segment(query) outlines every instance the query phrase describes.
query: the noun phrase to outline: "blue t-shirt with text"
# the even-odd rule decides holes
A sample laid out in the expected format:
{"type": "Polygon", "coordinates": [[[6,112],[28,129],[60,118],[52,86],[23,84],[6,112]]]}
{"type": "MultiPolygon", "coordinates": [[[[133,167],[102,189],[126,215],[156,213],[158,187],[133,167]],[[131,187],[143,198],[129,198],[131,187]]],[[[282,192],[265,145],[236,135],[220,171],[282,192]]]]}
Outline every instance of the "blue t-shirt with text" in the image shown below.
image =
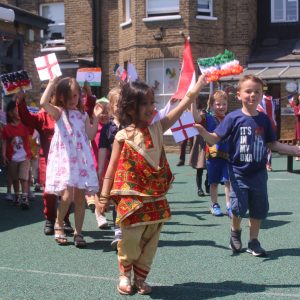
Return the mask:
{"type": "Polygon", "coordinates": [[[267,151],[268,149],[267,144],[276,140],[275,134],[272,128],[271,122],[266,114],[260,112],[255,116],[249,116],[244,114],[241,109],[229,113],[214,131],[222,140],[227,139],[229,155],[229,161],[232,166],[233,172],[242,175],[252,174],[262,169],[266,168],[267,158],[267,151]]]}

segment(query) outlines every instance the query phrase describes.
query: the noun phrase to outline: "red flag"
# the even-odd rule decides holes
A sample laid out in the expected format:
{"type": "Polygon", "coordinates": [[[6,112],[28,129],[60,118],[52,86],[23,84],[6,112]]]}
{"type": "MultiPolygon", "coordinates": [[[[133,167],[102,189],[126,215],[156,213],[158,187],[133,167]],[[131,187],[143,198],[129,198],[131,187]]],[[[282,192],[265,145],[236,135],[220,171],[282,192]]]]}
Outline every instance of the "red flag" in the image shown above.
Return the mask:
{"type": "Polygon", "coordinates": [[[195,84],[196,82],[196,77],[194,65],[192,55],[191,47],[189,41],[187,37],[185,44],[183,57],[183,61],[181,71],[178,85],[176,93],[172,96],[172,99],[181,99],[185,96],[188,91],[190,91],[195,84]]]}

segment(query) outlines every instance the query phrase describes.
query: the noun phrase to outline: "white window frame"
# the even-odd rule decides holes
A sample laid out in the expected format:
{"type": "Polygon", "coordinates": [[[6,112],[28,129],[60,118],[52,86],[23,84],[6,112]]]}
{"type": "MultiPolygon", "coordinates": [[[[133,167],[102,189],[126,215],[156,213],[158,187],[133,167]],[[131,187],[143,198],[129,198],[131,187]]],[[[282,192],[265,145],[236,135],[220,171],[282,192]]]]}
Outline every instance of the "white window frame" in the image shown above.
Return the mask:
{"type": "Polygon", "coordinates": [[[197,14],[196,18],[199,19],[213,20],[217,20],[217,18],[213,16],[213,0],[208,0],[209,2],[209,8],[207,9],[202,9],[199,7],[200,3],[201,0],[197,0],[197,14]]]}
{"type": "Polygon", "coordinates": [[[283,17],[282,19],[276,19],[275,16],[275,0],[271,0],[271,23],[284,23],[295,22],[299,22],[299,0],[280,0],[282,1],[283,11],[282,13],[283,17]],[[296,20],[288,20],[287,11],[287,3],[290,2],[296,2],[297,8],[296,7],[296,11],[297,17],[296,15],[296,20]]]}
{"type": "MultiPolygon", "coordinates": [[[[174,5],[173,6],[167,5],[163,8],[163,4],[166,4],[167,1],[162,0],[159,2],[161,6],[156,9],[152,10],[150,10],[150,4],[151,0],[150,0],[146,0],[146,18],[142,18],[144,22],[154,21],[158,21],[171,20],[181,19],[180,12],[180,0],[173,0],[174,5]]],[[[158,1],[156,0],[152,0],[153,1],[158,1]]]]}
{"type": "Polygon", "coordinates": [[[123,15],[122,17],[124,22],[120,24],[120,27],[124,27],[130,25],[132,23],[131,14],[131,0],[123,0],[123,15]]]}
{"type": "MultiPolygon", "coordinates": [[[[63,45],[65,45],[65,38],[61,38],[63,39],[53,39],[55,40],[49,39],[45,40],[45,41],[43,45],[41,45],[41,50],[42,52],[49,51],[57,51],[64,50],[67,48],[63,45]]],[[[64,6],[64,2],[57,2],[53,3],[48,3],[40,4],[40,16],[42,16],[42,11],[43,7],[48,6],[53,6],[59,4],[64,6]]],[[[57,25],[66,27],[65,26],[65,22],[61,22],[59,23],[55,23],[51,24],[51,23],[48,25],[50,29],[51,27],[52,26],[57,26],[57,25]]],[[[44,36],[44,31],[41,31],[41,37],[43,40],[44,36]]]]}
{"type": "MultiPolygon", "coordinates": [[[[180,59],[178,58],[159,58],[155,59],[152,59],[146,60],[146,82],[149,83],[149,63],[155,61],[161,61],[162,69],[163,71],[165,68],[165,62],[170,61],[178,61],[178,67],[180,64],[180,59]]],[[[164,107],[167,103],[168,101],[171,97],[176,91],[175,89],[172,93],[164,93],[164,90],[163,93],[159,93],[159,94],[154,91],[155,96],[158,97],[162,97],[166,100],[164,100],[164,105],[161,107],[164,107]]],[[[165,86],[165,82],[162,82],[163,86],[165,86]]]]}

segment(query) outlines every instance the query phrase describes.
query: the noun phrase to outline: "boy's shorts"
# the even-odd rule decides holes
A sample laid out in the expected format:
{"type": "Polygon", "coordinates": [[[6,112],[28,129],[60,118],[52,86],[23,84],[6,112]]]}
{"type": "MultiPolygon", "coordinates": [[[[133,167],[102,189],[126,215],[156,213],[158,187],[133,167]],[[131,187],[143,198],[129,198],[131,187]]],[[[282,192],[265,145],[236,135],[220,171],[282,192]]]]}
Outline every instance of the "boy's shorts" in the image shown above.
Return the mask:
{"type": "Polygon", "coordinates": [[[223,183],[227,181],[229,181],[228,166],[228,161],[224,159],[218,158],[212,158],[214,159],[210,159],[206,160],[206,165],[208,176],[208,182],[209,184],[218,183],[223,183]]]}
{"type": "Polygon", "coordinates": [[[238,217],[245,217],[247,210],[249,210],[249,217],[255,219],[261,220],[266,218],[268,213],[269,207],[267,188],[267,182],[268,176],[266,170],[261,170],[254,175],[245,177],[243,177],[237,174],[230,173],[230,181],[231,185],[230,196],[232,213],[238,217]]]}
{"type": "Polygon", "coordinates": [[[8,165],[8,169],[9,175],[10,175],[12,180],[15,181],[19,179],[22,180],[28,180],[29,178],[30,160],[24,160],[26,161],[18,162],[14,161],[10,161],[8,165]]]}

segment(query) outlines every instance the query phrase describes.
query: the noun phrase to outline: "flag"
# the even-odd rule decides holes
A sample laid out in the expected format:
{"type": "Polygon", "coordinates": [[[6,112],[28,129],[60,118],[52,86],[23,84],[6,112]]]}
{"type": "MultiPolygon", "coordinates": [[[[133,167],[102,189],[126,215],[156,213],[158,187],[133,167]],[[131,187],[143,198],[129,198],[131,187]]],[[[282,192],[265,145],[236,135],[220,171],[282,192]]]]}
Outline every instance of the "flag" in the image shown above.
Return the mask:
{"type": "Polygon", "coordinates": [[[184,49],[182,66],[178,85],[176,93],[172,96],[172,99],[182,99],[186,94],[186,93],[192,89],[196,82],[196,77],[194,65],[192,55],[191,47],[189,41],[187,37],[185,44],[184,49]]]}
{"type": "Polygon", "coordinates": [[[127,77],[127,73],[125,69],[118,64],[116,64],[114,68],[114,70],[113,70],[117,80],[120,81],[125,81],[127,77]]]}
{"type": "Polygon", "coordinates": [[[34,61],[36,65],[38,73],[39,76],[41,81],[52,79],[56,76],[58,77],[62,75],[57,59],[55,53],[52,53],[47,55],[35,58],[34,57],[34,61]]]}
{"type": "Polygon", "coordinates": [[[135,67],[131,62],[128,62],[127,69],[127,77],[128,81],[136,81],[138,79],[138,75],[135,67]]]}
{"type": "Polygon", "coordinates": [[[221,53],[213,57],[198,59],[197,62],[200,69],[201,73],[206,75],[208,82],[218,81],[220,77],[239,74],[243,72],[243,67],[239,63],[239,61],[235,59],[233,52],[226,50],[222,53],[221,53]]]}
{"type": "Polygon", "coordinates": [[[294,107],[295,105],[293,99],[294,95],[292,94],[293,95],[288,95],[288,101],[291,107],[294,107]]]}
{"type": "Polygon", "coordinates": [[[257,110],[266,114],[269,118],[272,124],[273,129],[276,129],[277,124],[276,120],[275,107],[275,103],[273,100],[272,96],[267,95],[263,95],[262,101],[258,105],[257,110]]]}
{"type": "Polygon", "coordinates": [[[193,126],[195,123],[193,116],[191,112],[187,111],[188,112],[184,112],[181,116],[171,128],[172,133],[174,138],[176,142],[177,143],[184,140],[197,135],[199,134],[198,130],[194,127],[193,126]]]}
{"type": "Polygon", "coordinates": [[[16,93],[20,91],[21,90],[28,90],[32,88],[31,82],[28,75],[26,71],[22,70],[14,72],[0,75],[0,79],[3,90],[5,95],[8,95],[16,93]]]}
{"type": "Polygon", "coordinates": [[[101,76],[102,74],[101,69],[100,67],[97,67],[93,68],[81,68],[77,70],[77,74],[76,79],[81,86],[83,86],[85,81],[87,81],[88,82],[90,86],[101,86],[101,76]]]}

